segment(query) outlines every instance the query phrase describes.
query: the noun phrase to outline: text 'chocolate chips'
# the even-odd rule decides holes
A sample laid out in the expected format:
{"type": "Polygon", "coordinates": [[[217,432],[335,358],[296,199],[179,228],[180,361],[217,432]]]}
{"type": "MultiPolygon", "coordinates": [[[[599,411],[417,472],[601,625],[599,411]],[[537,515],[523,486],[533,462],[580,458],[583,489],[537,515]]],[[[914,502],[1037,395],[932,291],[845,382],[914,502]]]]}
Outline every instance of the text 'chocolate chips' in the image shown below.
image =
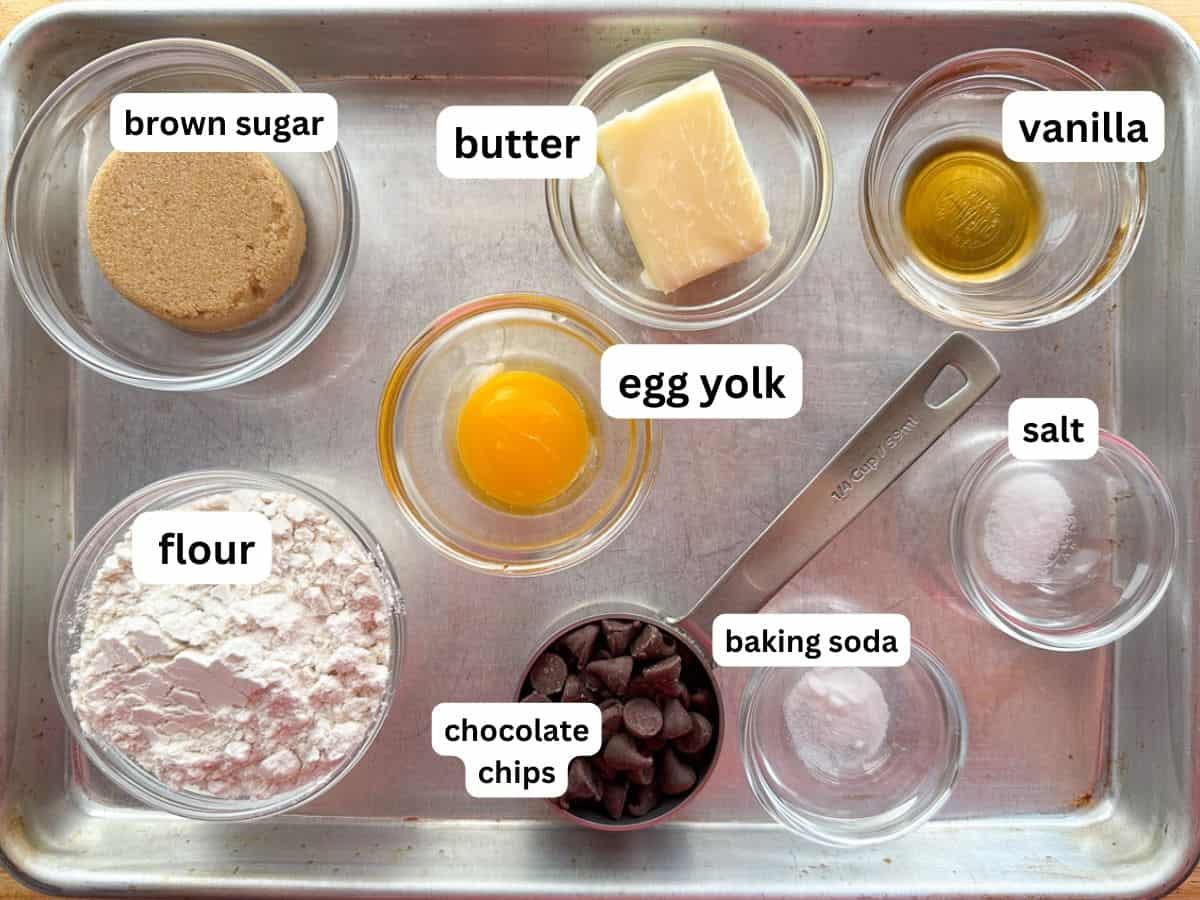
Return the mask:
{"type": "Polygon", "coordinates": [[[586,624],[566,633],[534,663],[522,691],[522,702],[594,702],[602,708],[602,750],[592,758],[574,760],[568,770],[568,789],[557,802],[568,811],[617,820],[650,816],[665,802],[686,796],[702,779],[712,761],[717,744],[716,705],[708,672],[684,642],[675,640],[652,623],[630,618],[612,618],[586,624]]]}

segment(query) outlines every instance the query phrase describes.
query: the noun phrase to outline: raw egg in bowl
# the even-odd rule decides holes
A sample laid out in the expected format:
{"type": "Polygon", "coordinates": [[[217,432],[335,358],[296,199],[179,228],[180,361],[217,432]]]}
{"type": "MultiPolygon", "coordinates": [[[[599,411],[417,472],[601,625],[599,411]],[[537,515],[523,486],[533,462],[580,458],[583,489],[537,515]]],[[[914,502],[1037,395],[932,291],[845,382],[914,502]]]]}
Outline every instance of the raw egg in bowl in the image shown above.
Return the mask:
{"type": "Polygon", "coordinates": [[[536,511],[564,496],[594,458],[593,429],[583,403],[571,390],[549,375],[522,369],[506,369],[490,376],[473,389],[458,413],[455,437],[457,453],[469,482],[488,499],[514,511],[536,511]]]}
{"type": "Polygon", "coordinates": [[[510,293],[468,301],[437,319],[402,352],[385,387],[378,420],[379,457],[384,478],[401,511],[422,537],[451,559],[474,568],[505,575],[534,575],[560,570],[590,557],[622,531],[640,507],[651,485],[658,455],[658,432],[651,421],[611,419],[602,412],[600,400],[600,360],[604,349],[623,340],[611,326],[570,302],[540,294],[510,293]]]}

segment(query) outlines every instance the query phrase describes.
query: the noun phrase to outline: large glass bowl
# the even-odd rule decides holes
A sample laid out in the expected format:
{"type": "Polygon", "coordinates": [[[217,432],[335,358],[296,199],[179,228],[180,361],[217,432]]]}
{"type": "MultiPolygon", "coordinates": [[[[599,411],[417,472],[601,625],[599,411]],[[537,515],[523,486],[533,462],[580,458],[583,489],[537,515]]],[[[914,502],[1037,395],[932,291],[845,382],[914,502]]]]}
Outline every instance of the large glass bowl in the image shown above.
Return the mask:
{"type": "Polygon", "coordinates": [[[600,125],[706,72],[713,71],[721,84],[770,217],[771,245],[756,255],[667,294],[649,288],[642,279],[642,263],[627,231],[603,170],[598,167],[589,178],[546,181],[546,199],[551,226],[562,252],[585,289],[617,313],[648,326],[677,330],[699,330],[725,325],[757,311],[782,294],[799,275],[817,248],[828,221],[832,196],[832,163],[824,131],[813,107],[791,78],[767,60],[742,48],[710,40],[682,39],[649,44],[609,62],[584,84],[571,102],[592,109],[600,125]]]}
{"type": "Polygon", "coordinates": [[[79,362],[119,382],[160,390],[209,390],[249,382],[285,364],[311,343],[333,316],[343,295],[357,245],[358,214],[355,190],[346,158],[338,146],[327,153],[277,153],[272,160],[294,186],[306,218],[307,244],[296,282],[264,315],[233,331],[209,334],[191,333],[171,326],[123,299],[102,275],[89,248],[86,224],[87,195],[95,174],[112,149],[109,139],[109,103],[120,92],[299,92],[297,85],[276,67],[243,50],[210,41],[180,38],[147,41],[118,49],[80,68],[55,89],[34,113],[15,150],[7,182],[5,230],[10,264],[17,286],[30,311],[55,342],[79,362]]]}
{"type": "MultiPolygon", "coordinates": [[[[1140,237],[1147,206],[1147,177],[1142,163],[1019,163],[1035,185],[1041,207],[1041,226],[1033,248],[1011,266],[970,278],[953,276],[926,262],[904,229],[901,209],[909,177],[936,149],[962,142],[992,146],[1001,155],[1001,108],[1005,97],[1016,91],[1048,90],[1097,91],[1104,87],[1082,70],[1052,56],[1027,50],[996,49],[968,53],[942,62],[916,79],[888,109],[877,128],[864,165],[860,194],[860,218],[867,246],[882,273],[909,303],[927,313],[954,326],[999,331],[1037,327],[1065,319],[1089,305],[1115,282],[1131,258],[1140,237]]],[[[1003,215],[974,199],[966,223],[976,229],[986,215],[1003,215]]],[[[945,189],[947,209],[965,202],[945,189]]]]}
{"type": "Polygon", "coordinates": [[[757,670],[749,681],[742,702],[740,720],[742,762],[752,790],[764,809],[777,821],[804,838],[832,847],[864,846],[894,839],[918,827],[937,813],[949,797],[965,763],[967,744],[967,722],[964,701],[952,677],[932,653],[914,641],[909,662],[902,667],[863,669],[878,684],[889,709],[890,718],[880,751],[870,766],[835,773],[808,763],[793,743],[784,713],[790,693],[812,668],[766,668],[757,670]]]}
{"type": "Polygon", "coordinates": [[[1111,643],[1140,624],[1157,606],[1170,584],[1179,550],[1178,516],[1167,486],[1151,461],[1128,441],[1101,430],[1098,452],[1089,460],[1018,460],[1010,454],[1006,440],[999,442],[975,463],[958,489],[951,512],[950,532],[952,563],[961,590],[980,615],[1003,632],[1033,646],[1062,651],[1085,650],[1111,643]]]}
{"type": "Polygon", "coordinates": [[[274,474],[224,470],[202,470],[170,477],[146,486],[117,504],[89,531],[76,548],[60,580],[53,603],[49,637],[49,659],[55,695],[70,732],[91,762],[119,787],[148,806],[184,817],[206,820],[247,820],[274,815],[297,807],[328,791],[358,763],[373,742],[389,712],[404,651],[404,606],[394,574],[376,539],[348,509],[326,494],[294,478],[274,474]],[[85,732],[72,704],[70,662],[79,645],[85,615],[79,604],[101,566],[141,512],[177,508],[201,497],[243,489],[282,492],[299,496],[325,511],[350,534],[373,565],[385,599],[389,601],[391,642],[388,679],[375,718],[357,748],[330,771],[291,790],[263,799],[226,799],[196,792],[178,790],[163,783],[117,748],[85,732]]]}
{"type": "Polygon", "coordinates": [[[617,420],[603,414],[600,397],[600,362],[604,349],[623,340],[608,324],[566,300],[530,293],[494,295],[462,304],[434,321],[400,356],[383,391],[378,420],[379,459],[385,482],[407,520],[432,547],[462,565],[495,574],[526,577],[559,570],[586,560],[614,539],[631,521],[649,493],[658,460],[659,430],[651,420],[617,420]],[[590,424],[594,450],[590,461],[567,491],[544,507],[529,511],[502,509],[472,489],[459,461],[454,436],[459,411],[475,386],[508,367],[549,375],[578,397],[590,424]]]}

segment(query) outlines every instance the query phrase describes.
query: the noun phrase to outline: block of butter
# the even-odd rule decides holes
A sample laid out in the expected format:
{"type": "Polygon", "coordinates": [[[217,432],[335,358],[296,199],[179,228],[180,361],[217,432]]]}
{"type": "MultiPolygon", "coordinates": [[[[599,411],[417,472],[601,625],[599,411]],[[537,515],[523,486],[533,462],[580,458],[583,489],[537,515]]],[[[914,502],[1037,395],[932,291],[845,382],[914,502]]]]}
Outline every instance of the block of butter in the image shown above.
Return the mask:
{"type": "Polygon", "coordinates": [[[644,280],[657,290],[669,292],[763,250],[770,244],[769,219],[758,184],[750,167],[719,82],[710,71],[630,111],[624,112],[598,128],[597,159],[605,174],[644,267],[644,280]]]}

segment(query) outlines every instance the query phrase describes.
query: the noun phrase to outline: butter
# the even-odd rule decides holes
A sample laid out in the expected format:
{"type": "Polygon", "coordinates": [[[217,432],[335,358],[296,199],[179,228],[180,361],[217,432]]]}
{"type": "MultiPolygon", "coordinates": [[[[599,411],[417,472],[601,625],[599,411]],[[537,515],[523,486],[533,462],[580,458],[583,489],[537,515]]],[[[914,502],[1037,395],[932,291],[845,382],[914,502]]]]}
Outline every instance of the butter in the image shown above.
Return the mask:
{"type": "Polygon", "coordinates": [[[600,126],[597,137],[597,155],[645,269],[643,280],[659,291],[670,292],[765,249],[770,244],[769,219],[758,184],[748,162],[716,74],[708,72],[600,126]]]}

